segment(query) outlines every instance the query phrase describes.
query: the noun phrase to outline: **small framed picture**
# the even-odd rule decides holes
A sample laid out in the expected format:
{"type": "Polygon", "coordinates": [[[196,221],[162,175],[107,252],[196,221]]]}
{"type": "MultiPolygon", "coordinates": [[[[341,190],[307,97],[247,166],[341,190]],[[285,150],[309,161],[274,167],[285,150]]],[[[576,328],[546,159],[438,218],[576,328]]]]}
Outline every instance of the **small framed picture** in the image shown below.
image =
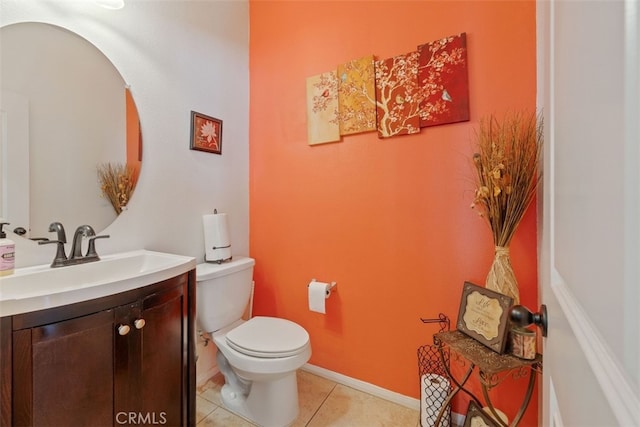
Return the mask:
{"type": "Polygon", "coordinates": [[[494,419],[485,412],[477,405],[475,401],[471,400],[468,407],[463,427],[497,427],[499,426],[494,419]]]}
{"type": "Polygon", "coordinates": [[[505,352],[508,334],[509,310],[513,304],[513,298],[468,282],[464,282],[461,301],[457,322],[457,329],[478,341],[497,353],[501,354],[505,352]]]}
{"type": "Polygon", "coordinates": [[[221,155],[222,141],[222,120],[193,111],[191,111],[191,124],[190,149],[208,152],[221,155]]]}

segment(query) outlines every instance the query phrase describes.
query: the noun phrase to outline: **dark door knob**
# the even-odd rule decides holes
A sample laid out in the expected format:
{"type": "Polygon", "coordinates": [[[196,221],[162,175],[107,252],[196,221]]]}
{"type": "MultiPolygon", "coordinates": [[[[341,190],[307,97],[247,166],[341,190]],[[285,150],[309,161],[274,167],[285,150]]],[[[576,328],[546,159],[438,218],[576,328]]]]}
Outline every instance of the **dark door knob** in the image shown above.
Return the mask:
{"type": "Polygon", "coordinates": [[[534,324],[541,328],[543,337],[547,337],[548,319],[546,305],[542,304],[540,308],[540,311],[536,313],[531,312],[529,309],[521,305],[513,306],[510,310],[509,316],[512,323],[518,326],[525,327],[534,324]]]}

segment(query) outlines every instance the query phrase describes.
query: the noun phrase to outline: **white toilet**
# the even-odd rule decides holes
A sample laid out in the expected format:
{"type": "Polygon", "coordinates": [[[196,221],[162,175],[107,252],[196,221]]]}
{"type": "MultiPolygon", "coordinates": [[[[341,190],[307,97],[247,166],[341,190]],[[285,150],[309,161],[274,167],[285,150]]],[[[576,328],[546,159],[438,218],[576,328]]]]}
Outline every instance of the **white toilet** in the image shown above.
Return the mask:
{"type": "Polygon", "coordinates": [[[309,336],[304,328],[288,320],[270,317],[255,317],[247,321],[241,319],[251,297],[254,260],[246,257],[234,257],[231,261],[220,263],[205,263],[196,265],[197,299],[196,313],[200,325],[204,331],[211,333],[214,342],[218,349],[217,356],[218,367],[225,377],[225,383],[221,392],[222,403],[230,410],[261,426],[268,427],[282,427],[290,425],[298,416],[298,397],[296,371],[309,360],[311,353],[309,336]]]}

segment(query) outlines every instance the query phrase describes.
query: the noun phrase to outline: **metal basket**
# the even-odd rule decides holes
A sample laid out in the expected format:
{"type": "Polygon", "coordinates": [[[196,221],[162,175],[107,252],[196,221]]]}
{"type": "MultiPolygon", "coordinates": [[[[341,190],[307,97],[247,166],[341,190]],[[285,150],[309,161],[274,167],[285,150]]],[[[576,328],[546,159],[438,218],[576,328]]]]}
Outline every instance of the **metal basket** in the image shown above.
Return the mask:
{"type": "MultiPolygon", "coordinates": [[[[418,376],[421,390],[420,409],[421,416],[420,421],[422,427],[435,427],[435,421],[451,389],[443,360],[448,369],[450,356],[448,349],[444,349],[441,357],[439,348],[434,345],[424,345],[419,347],[417,351],[418,363],[418,376]]],[[[440,313],[438,318],[432,319],[421,319],[422,323],[438,325],[438,333],[450,330],[450,319],[445,315],[440,313]]],[[[451,411],[449,406],[445,411],[438,427],[449,427],[451,424],[451,411]]]]}

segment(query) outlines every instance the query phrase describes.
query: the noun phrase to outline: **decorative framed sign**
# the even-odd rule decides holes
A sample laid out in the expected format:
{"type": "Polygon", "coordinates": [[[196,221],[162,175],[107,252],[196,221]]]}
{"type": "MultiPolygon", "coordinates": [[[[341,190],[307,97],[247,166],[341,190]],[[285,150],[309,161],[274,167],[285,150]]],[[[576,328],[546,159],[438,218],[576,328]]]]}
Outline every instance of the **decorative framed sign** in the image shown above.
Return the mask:
{"type": "Polygon", "coordinates": [[[469,403],[463,427],[498,427],[498,425],[494,419],[487,414],[477,405],[475,401],[471,400],[469,403]]]}
{"type": "Polygon", "coordinates": [[[504,353],[507,341],[509,320],[508,316],[510,308],[513,304],[513,298],[465,281],[463,288],[457,323],[457,329],[478,341],[492,350],[500,354],[504,353]]]}
{"type": "Polygon", "coordinates": [[[191,111],[191,124],[190,149],[208,152],[221,155],[222,137],[222,120],[193,111],[191,111]]]}

